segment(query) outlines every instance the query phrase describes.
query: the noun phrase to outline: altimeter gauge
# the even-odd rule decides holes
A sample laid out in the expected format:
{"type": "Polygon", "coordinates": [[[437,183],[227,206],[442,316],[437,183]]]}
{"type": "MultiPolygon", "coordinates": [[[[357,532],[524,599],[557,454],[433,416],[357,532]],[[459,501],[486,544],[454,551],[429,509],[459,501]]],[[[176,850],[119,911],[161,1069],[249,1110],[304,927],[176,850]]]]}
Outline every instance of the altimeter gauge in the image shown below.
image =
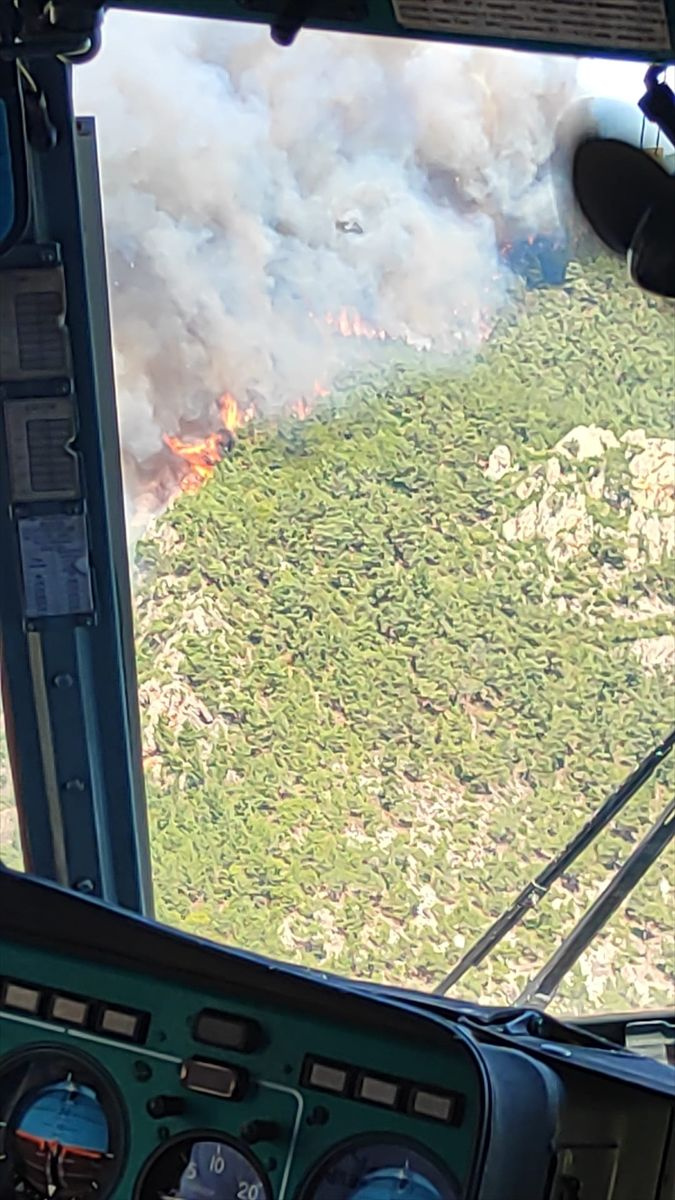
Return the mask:
{"type": "Polygon", "coordinates": [[[223,1135],[208,1130],[172,1139],[153,1155],[144,1169],[136,1188],[134,1200],[272,1200],[269,1185],[259,1166],[243,1146],[223,1135]]]}

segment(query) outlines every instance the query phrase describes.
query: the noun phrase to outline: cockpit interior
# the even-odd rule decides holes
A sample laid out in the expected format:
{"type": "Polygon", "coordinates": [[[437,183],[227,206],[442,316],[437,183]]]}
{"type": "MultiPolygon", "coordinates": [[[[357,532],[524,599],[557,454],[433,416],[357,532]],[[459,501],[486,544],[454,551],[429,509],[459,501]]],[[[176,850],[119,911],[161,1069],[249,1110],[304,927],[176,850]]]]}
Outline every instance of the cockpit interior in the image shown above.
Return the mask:
{"type": "Polygon", "coordinates": [[[0,1200],[673,1200],[675,1189],[674,565],[675,559],[675,0],[145,0],[0,0],[0,1200]]]}

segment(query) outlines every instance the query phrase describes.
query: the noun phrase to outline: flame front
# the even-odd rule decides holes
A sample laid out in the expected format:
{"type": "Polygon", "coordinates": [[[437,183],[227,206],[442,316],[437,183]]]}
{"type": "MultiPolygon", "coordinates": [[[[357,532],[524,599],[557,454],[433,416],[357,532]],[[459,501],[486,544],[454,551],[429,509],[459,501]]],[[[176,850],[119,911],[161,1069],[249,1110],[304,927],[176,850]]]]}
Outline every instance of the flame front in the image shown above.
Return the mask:
{"type": "Polygon", "coordinates": [[[181,492],[195,492],[210,478],[228,446],[230,436],[252,418],[253,412],[251,408],[245,410],[241,408],[231,393],[226,392],[220,397],[219,406],[221,429],[201,439],[182,439],[176,436],[164,435],[164,441],[168,448],[186,464],[187,470],[180,484],[181,492]]]}
{"type": "Polygon", "coordinates": [[[323,318],[330,329],[336,330],[342,337],[353,337],[364,338],[368,340],[387,340],[387,332],[383,329],[379,329],[361,317],[357,311],[341,308],[337,314],[329,313],[323,318]]]}
{"type": "Polygon", "coordinates": [[[231,434],[244,425],[250,420],[253,414],[251,408],[245,410],[240,407],[231,393],[225,392],[221,397],[219,403],[219,408],[222,426],[224,430],[231,434]]]}
{"type": "MultiPolygon", "coordinates": [[[[164,435],[164,443],[186,466],[179,487],[182,492],[196,492],[212,475],[215,468],[231,445],[232,435],[256,416],[254,407],[243,408],[230,392],[225,392],[219,400],[220,430],[201,439],[164,435]]],[[[335,312],[329,312],[320,317],[310,311],[308,317],[340,337],[364,339],[368,341],[391,342],[402,341],[417,350],[429,350],[432,346],[431,339],[418,337],[404,331],[395,335],[365,319],[354,309],[343,307],[335,312]]],[[[303,395],[285,410],[302,421],[313,412],[317,401],[329,395],[330,389],[323,380],[315,380],[311,396],[303,395]]],[[[473,314],[474,334],[484,341],[491,335],[491,325],[480,311],[473,314]]],[[[466,315],[457,310],[453,314],[456,326],[454,337],[461,342],[466,336],[466,315]]]]}
{"type": "Polygon", "coordinates": [[[222,459],[222,436],[219,432],[210,436],[199,441],[185,441],[177,437],[165,435],[163,440],[173,453],[180,457],[188,467],[188,472],[183,479],[180,486],[182,491],[191,492],[196,491],[211,475],[217,463],[222,459]]]}

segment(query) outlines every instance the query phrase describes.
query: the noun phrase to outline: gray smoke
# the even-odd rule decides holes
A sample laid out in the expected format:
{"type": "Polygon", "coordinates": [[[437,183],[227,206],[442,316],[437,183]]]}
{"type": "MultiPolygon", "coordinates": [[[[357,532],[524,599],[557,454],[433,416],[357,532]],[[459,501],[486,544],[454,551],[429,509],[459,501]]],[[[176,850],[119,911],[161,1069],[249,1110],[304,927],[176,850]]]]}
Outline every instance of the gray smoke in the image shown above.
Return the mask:
{"type": "Polygon", "coordinates": [[[76,111],[96,116],[101,159],[118,393],[128,489],[132,500],[145,467],[161,462],[163,434],[216,427],[216,398],[227,388],[242,403],[252,396],[270,411],[311,392],[365,347],[356,339],[338,338],[321,320],[325,314],[351,309],[396,339],[428,339],[443,354],[477,339],[481,316],[497,312],[509,280],[499,257],[499,240],[510,235],[550,232],[558,223],[549,170],[557,119],[576,93],[576,62],[564,59],[304,32],[289,51],[273,45],[266,29],[143,15],[108,14],[100,57],[75,71],[76,111]]]}

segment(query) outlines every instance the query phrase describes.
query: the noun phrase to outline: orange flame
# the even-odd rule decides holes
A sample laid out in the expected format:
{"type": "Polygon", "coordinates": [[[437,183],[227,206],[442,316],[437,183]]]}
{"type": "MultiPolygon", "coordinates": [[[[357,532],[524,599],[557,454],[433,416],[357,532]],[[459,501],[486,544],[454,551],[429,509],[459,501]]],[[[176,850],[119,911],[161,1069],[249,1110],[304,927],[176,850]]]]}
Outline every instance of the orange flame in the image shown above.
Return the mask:
{"type": "Polygon", "coordinates": [[[291,413],[300,420],[305,420],[310,414],[312,410],[312,405],[305,397],[301,397],[291,405],[291,413]]]}
{"type": "Polygon", "coordinates": [[[180,484],[181,492],[195,492],[209,479],[228,445],[228,437],[253,417],[253,408],[243,410],[230,392],[225,392],[219,402],[221,429],[201,439],[182,439],[176,436],[164,435],[164,442],[172,452],[183,460],[188,469],[180,484]]]}
{"type": "Polygon", "coordinates": [[[358,312],[343,307],[337,314],[329,313],[325,315],[324,320],[328,327],[336,331],[343,337],[359,337],[371,340],[387,340],[387,332],[383,329],[379,329],[363,319],[358,312]]]}
{"type": "Polygon", "coordinates": [[[229,392],[225,392],[221,397],[219,403],[219,410],[223,429],[230,433],[233,433],[251,419],[252,413],[250,409],[246,410],[241,409],[234,397],[229,392]]]}

